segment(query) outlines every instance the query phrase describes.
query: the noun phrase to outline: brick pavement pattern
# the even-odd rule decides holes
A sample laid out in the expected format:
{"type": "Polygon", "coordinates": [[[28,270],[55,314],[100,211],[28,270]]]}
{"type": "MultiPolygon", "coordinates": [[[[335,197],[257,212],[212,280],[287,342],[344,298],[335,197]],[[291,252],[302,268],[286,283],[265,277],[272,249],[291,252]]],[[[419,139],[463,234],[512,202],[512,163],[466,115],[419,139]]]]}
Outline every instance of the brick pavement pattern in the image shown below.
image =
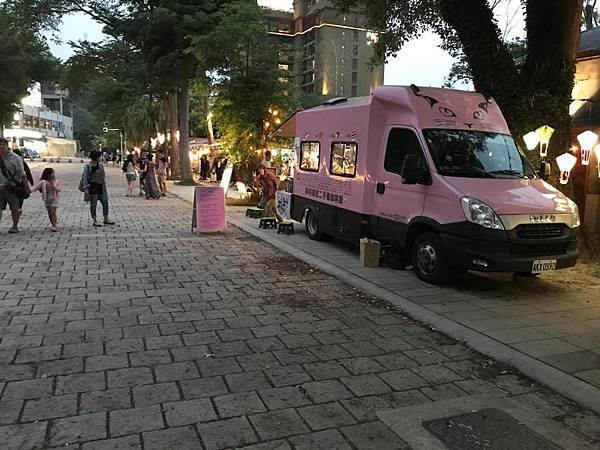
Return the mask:
{"type": "Polygon", "coordinates": [[[118,169],[111,169],[111,205],[116,227],[93,229],[77,186],[82,166],[63,164],[55,169],[65,189],[59,213],[61,233],[50,233],[38,194],[27,202],[20,235],[8,236],[6,221],[0,225],[0,449],[66,447],[84,449],[219,449],[237,447],[257,449],[311,448],[364,449],[408,448],[404,441],[377,419],[376,411],[481,393],[495,393],[512,397],[525,406],[568,427],[585,439],[600,443],[600,418],[506,368],[333,278],[307,266],[233,227],[218,235],[197,236],[190,233],[191,205],[175,198],[152,201],[124,198],[124,182],[118,169]]]}

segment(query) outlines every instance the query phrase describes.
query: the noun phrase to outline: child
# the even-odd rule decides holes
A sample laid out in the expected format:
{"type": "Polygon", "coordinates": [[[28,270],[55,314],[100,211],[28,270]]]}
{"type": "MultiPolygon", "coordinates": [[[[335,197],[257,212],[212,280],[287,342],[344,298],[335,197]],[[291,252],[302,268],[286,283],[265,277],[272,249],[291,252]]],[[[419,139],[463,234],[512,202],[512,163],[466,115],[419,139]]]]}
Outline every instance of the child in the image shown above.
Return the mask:
{"type": "Polygon", "coordinates": [[[59,198],[60,188],[56,181],[54,168],[45,168],[42,174],[40,181],[32,187],[32,191],[37,191],[41,192],[43,201],[44,201],[48,214],[51,225],[50,229],[53,233],[58,231],[57,220],[57,211],[59,198]]]}

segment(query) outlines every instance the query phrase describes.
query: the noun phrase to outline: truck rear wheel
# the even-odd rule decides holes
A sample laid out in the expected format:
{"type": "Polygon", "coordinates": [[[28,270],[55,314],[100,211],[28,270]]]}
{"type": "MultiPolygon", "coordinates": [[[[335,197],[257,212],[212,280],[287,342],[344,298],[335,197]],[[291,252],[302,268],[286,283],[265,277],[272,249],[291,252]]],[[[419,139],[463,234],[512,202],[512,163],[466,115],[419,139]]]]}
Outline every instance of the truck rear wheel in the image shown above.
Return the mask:
{"type": "Polygon", "coordinates": [[[438,235],[431,232],[427,232],[417,237],[412,247],[411,256],[413,268],[417,276],[424,281],[433,284],[441,284],[448,280],[449,272],[447,265],[446,254],[442,241],[438,235]]]}
{"type": "Polygon", "coordinates": [[[315,211],[309,209],[306,213],[305,218],[305,225],[306,231],[310,239],[318,241],[326,240],[329,236],[320,231],[318,215],[315,211]]]}

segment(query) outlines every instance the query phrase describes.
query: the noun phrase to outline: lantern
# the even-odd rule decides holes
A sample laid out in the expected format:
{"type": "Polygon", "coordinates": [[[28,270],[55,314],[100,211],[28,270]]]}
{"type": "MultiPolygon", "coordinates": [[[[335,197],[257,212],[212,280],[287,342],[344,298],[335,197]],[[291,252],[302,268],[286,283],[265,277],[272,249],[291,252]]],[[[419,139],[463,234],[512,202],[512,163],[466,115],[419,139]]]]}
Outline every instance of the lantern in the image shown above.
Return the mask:
{"type": "Polygon", "coordinates": [[[540,140],[536,132],[532,131],[523,136],[526,146],[529,151],[533,150],[537,147],[540,142],[540,140]]]}
{"type": "Polygon", "coordinates": [[[595,133],[588,130],[578,135],[577,138],[581,146],[581,165],[589,165],[590,158],[592,149],[598,141],[599,136],[595,133]]]}
{"type": "Polygon", "coordinates": [[[546,157],[550,140],[554,132],[553,128],[547,125],[540,126],[535,132],[539,138],[540,144],[540,157],[546,157]]]}
{"type": "Polygon", "coordinates": [[[577,161],[577,158],[573,155],[569,153],[564,153],[555,158],[561,172],[560,181],[561,184],[567,184],[570,176],[570,173],[577,161]]]}

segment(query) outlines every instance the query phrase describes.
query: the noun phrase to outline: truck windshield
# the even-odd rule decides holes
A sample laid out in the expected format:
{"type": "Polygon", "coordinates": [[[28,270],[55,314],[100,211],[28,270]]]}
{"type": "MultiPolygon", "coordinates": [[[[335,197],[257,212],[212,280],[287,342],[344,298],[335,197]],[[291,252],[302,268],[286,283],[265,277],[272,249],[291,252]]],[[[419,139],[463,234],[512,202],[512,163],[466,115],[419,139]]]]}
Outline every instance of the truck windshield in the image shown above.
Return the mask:
{"type": "Polygon", "coordinates": [[[481,178],[505,178],[528,179],[535,178],[535,174],[526,158],[519,152],[512,137],[508,135],[480,131],[427,129],[423,131],[428,146],[430,150],[439,175],[454,177],[481,178]]]}

